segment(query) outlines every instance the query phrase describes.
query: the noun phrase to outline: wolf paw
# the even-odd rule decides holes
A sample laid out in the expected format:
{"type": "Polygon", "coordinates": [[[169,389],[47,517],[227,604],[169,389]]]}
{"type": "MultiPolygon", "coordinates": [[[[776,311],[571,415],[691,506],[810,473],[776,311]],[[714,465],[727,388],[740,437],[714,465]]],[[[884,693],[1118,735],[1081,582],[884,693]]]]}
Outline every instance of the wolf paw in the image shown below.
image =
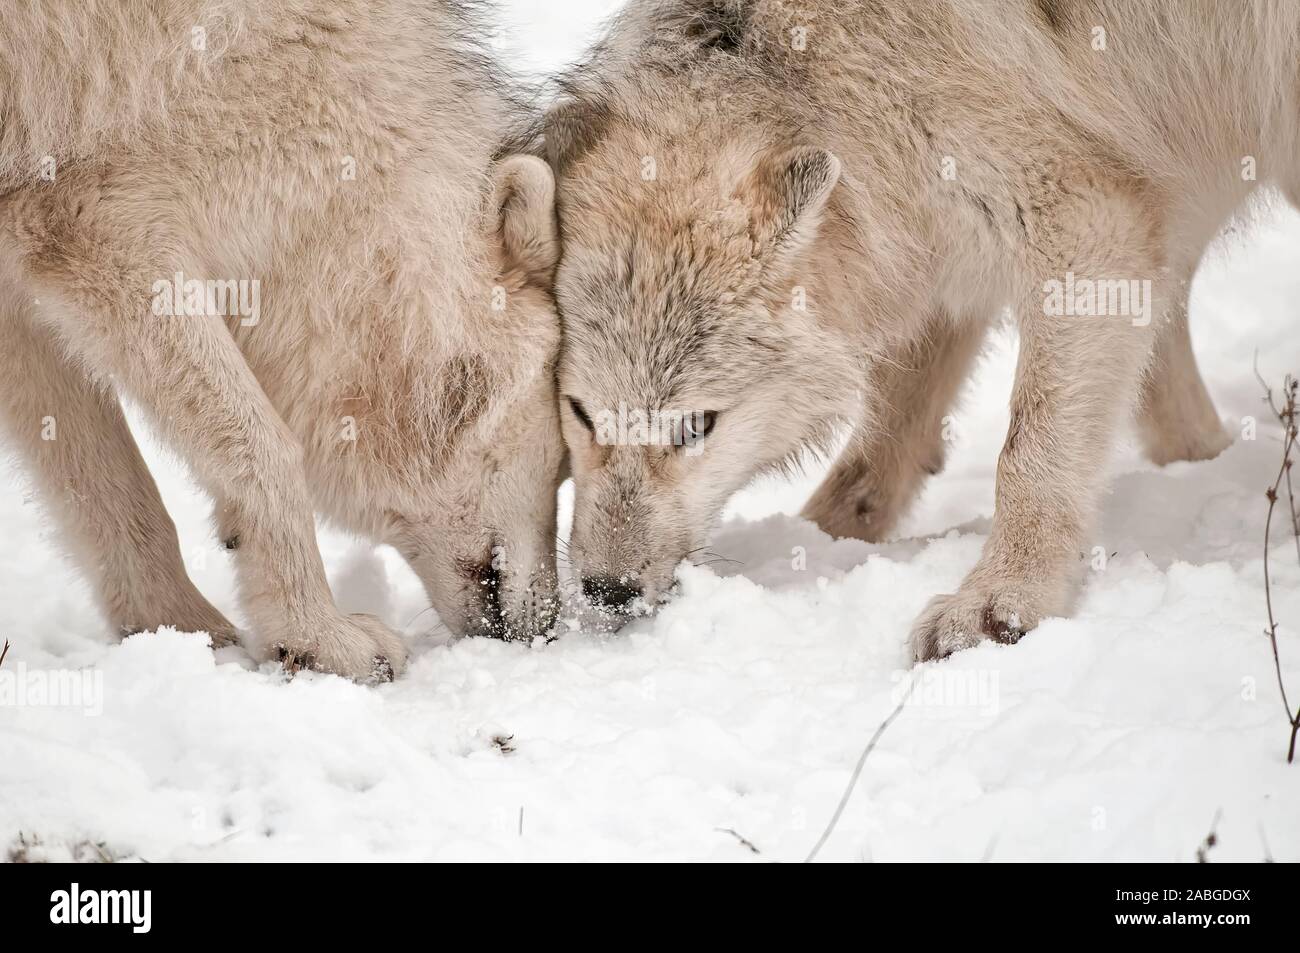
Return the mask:
{"type": "Polygon", "coordinates": [[[206,631],[210,638],[212,647],[214,649],[240,645],[242,641],[239,631],[232,624],[226,623],[221,625],[217,624],[209,624],[202,631],[206,631]]]}
{"type": "Polygon", "coordinates": [[[1216,418],[1206,415],[1203,419],[1192,421],[1178,419],[1170,421],[1162,419],[1144,421],[1141,432],[1146,454],[1153,463],[1163,466],[1178,462],[1192,462],[1209,460],[1215,458],[1233,443],[1233,438],[1223,424],[1216,418]]]}
{"type": "Polygon", "coordinates": [[[300,637],[283,639],[273,645],[273,656],[291,673],[306,669],[335,674],[364,683],[391,682],[404,668],[407,653],[400,637],[373,616],[357,614],[338,619],[336,623],[300,637]]]}
{"type": "Polygon", "coordinates": [[[822,531],[836,539],[858,539],[868,542],[880,542],[886,540],[898,521],[902,507],[892,496],[872,487],[863,486],[848,494],[818,495],[806,505],[801,514],[803,518],[815,523],[822,531]]]}
{"type": "Polygon", "coordinates": [[[992,641],[1006,645],[1013,645],[1038,623],[1037,613],[1028,610],[1025,598],[976,590],[935,597],[927,606],[914,625],[911,636],[911,643],[914,659],[919,662],[946,658],[956,652],[976,645],[983,641],[992,641]]]}

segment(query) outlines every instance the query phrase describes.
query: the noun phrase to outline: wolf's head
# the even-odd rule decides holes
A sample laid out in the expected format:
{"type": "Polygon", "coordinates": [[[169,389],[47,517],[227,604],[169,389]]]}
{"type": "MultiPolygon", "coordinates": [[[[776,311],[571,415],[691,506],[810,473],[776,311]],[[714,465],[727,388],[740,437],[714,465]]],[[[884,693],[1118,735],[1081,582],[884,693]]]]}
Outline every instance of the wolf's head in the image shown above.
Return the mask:
{"type": "Polygon", "coordinates": [[[630,125],[606,132],[574,161],[560,162],[559,202],[563,248],[555,286],[564,333],[559,369],[561,416],[577,492],[570,557],[588,600],[618,614],[660,601],[671,588],[676,565],[703,547],[729,496],[759,471],[787,460],[808,441],[823,436],[854,398],[854,383],[845,384],[844,359],[820,332],[816,311],[817,279],[807,263],[841,172],[836,156],[812,146],[653,140],[646,129],[630,125]]]}
{"type": "Polygon", "coordinates": [[[391,513],[384,537],[404,555],[421,580],[442,621],[455,633],[526,639],[543,634],[552,625],[558,608],[555,562],[556,494],[565,457],[555,394],[555,366],[561,330],[550,290],[558,254],[553,175],[545,162],[534,156],[511,156],[495,165],[495,186],[485,223],[486,275],[474,275],[474,302],[468,306],[471,328],[459,332],[472,341],[429,375],[435,403],[425,416],[439,433],[437,478],[417,485],[408,504],[391,513]]]}

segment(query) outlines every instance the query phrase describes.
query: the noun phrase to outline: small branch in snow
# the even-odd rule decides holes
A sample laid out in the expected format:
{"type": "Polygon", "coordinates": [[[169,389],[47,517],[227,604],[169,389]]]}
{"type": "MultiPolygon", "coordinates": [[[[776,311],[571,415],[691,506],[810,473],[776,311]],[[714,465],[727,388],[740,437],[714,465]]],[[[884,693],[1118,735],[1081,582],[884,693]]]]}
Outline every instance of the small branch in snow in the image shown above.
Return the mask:
{"type": "Polygon", "coordinates": [[[1197,863],[1207,863],[1210,850],[1216,846],[1218,842],[1217,833],[1217,827],[1222,813],[1221,810],[1217,810],[1212,821],[1211,828],[1201,845],[1197,848],[1196,855],[1196,859],[1197,863]]]}
{"type": "Polygon", "coordinates": [[[982,857],[980,863],[987,863],[991,862],[994,851],[998,841],[998,835],[994,835],[990,840],[982,857]]]}
{"type": "Polygon", "coordinates": [[[757,856],[761,853],[760,849],[750,841],[732,828],[714,828],[718,832],[728,834],[737,840],[739,844],[757,856]]]}
{"type": "MultiPolygon", "coordinates": [[[[9,847],[6,856],[6,862],[12,864],[34,863],[39,861],[33,859],[33,850],[40,845],[39,838],[35,838],[29,843],[24,832],[20,830],[15,843],[9,847]]],[[[0,654],[0,661],[4,656],[0,654]]]]}
{"type": "Polygon", "coordinates": [[[5,658],[10,647],[10,642],[6,639],[2,650],[0,650],[0,666],[2,666],[5,658]]]}
{"type": "Polygon", "coordinates": [[[826,828],[803,863],[812,863],[834,830],[856,785],[868,757],[890,725],[896,720],[910,700],[916,682],[914,669],[913,676],[902,698],[891,712],[877,728],[862,753],[856,765],[849,782],[835,811],[826,828]]]}
{"type": "Polygon", "coordinates": [[[1264,851],[1263,863],[1274,863],[1275,861],[1270,849],[1265,831],[1262,822],[1259,824],[1259,832],[1264,851]]]}
{"type": "Polygon", "coordinates": [[[1284,381],[1281,408],[1274,401],[1271,389],[1265,388],[1265,400],[1284,427],[1282,459],[1276,479],[1267,490],[1268,507],[1265,530],[1263,565],[1268,627],[1265,631],[1271,645],[1279,688],[1286,716],[1291,728],[1287,762],[1293,764],[1300,727],[1300,708],[1293,710],[1288,698],[1282,671],[1277,639],[1278,624],[1273,611],[1269,561],[1273,515],[1281,496],[1282,484],[1286,484],[1292,530],[1295,535],[1298,559],[1300,559],[1300,531],[1291,476],[1293,458],[1300,432],[1298,425],[1297,403],[1300,396],[1300,382],[1288,374],[1284,381]]]}

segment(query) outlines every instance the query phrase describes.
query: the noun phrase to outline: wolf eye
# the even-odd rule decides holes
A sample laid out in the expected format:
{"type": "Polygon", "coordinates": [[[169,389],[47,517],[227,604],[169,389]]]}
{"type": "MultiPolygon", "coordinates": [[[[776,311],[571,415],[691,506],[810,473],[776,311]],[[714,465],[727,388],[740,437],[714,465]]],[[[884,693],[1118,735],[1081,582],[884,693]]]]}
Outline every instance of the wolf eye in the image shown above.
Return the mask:
{"type": "Polygon", "coordinates": [[[594,432],[593,422],[583,406],[578,400],[570,397],[568,401],[571,410],[584,427],[589,431],[594,432]]]}
{"type": "Polygon", "coordinates": [[[708,436],[714,428],[718,415],[715,411],[690,413],[682,419],[682,441],[684,445],[690,446],[708,436]]]}

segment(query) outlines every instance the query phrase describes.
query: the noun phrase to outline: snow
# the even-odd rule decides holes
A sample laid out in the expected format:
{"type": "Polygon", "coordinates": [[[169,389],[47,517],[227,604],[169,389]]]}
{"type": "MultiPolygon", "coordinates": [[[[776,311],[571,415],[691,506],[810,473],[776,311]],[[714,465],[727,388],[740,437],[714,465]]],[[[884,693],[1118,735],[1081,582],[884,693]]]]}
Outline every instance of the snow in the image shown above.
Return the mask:
{"type": "MultiPolygon", "coordinates": [[[[162,860],[802,860],[823,830],[869,737],[917,679],[911,700],[872,753],[822,860],[1190,860],[1219,815],[1211,861],[1300,860],[1300,765],[1285,765],[1286,727],[1266,638],[1261,559],[1266,488],[1277,471],[1280,429],[1265,414],[1253,362],[1271,383],[1299,368],[1300,214],[1276,209],[1208,261],[1193,287],[1192,324],[1203,372],[1234,434],[1258,428],[1213,462],[1153,468],[1127,443],[1116,452],[1114,474],[1084,588],[1073,618],[1048,620],[1014,648],[989,644],[908,674],[908,626],[931,595],[952,590],[977,557],[992,516],[994,464],[1005,430],[1015,342],[1002,333],[954,414],[957,437],[948,470],[930,483],[900,542],[877,546],[830,539],[794,515],[825,469],[815,462],[796,480],[765,479],[736,497],[711,550],[737,561],[683,569],[681,598],[616,634],[577,631],[532,647],[478,639],[447,643],[415,580],[396,555],[323,530],[321,547],[342,607],[376,613],[407,633],[413,659],[407,676],[378,690],[307,672],[291,679],[234,648],[212,653],[204,635],[163,631],[114,640],[14,469],[0,479],[0,632],[13,643],[3,672],[91,671],[100,688],[97,706],[0,703],[0,850],[34,858],[103,857],[162,860]]],[[[210,533],[209,507],[176,461],[146,438],[146,452],[179,528],[192,578],[220,608],[237,618],[229,558],[210,533]]],[[[559,18],[553,4],[514,2],[504,48],[535,73],[573,58],[616,2],[585,2],[559,18]]],[[[1272,555],[1284,674],[1300,697],[1300,570],[1292,541],[1278,530],[1272,555]]]]}

